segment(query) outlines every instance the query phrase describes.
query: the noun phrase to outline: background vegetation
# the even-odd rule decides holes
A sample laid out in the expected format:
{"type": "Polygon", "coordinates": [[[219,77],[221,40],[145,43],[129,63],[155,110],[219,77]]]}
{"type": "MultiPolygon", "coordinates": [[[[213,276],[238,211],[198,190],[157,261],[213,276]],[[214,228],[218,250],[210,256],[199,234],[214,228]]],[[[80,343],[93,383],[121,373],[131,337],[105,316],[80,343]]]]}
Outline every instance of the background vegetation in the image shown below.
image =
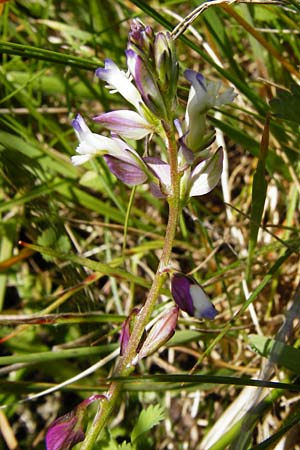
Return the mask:
{"type": "MultiPolygon", "coordinates": [[[[170,29],[200,4],[198,0],[183,1],[35,0],[1,1],[0,136],[1,191],[0,196],[0,271],[1,403],[8,406],[0,411],[1,449],[43,449],[45,429],[56,417],[68,411],[92,393],[104,391],[118,354],[118,337],[121,324],[133,306],[142,304],[159,260],[165,228],[166,203],[152,197],[145,185],[134,192],[117,182],[100,159],[84,167],[74,167],[69,163],[77,144],[70,122],[77,112],[88,118],[123,105],[94,78],[94,71],[108,57],[125,67],[124,51],[131,17],[138,17],[156,30],[170,29]],[[27,399],[74,377],[100,360],[98,370],[47,395],[27,399]],[[125,235],[126,214],[133,195],[133,203],[125,235]]],[[[134,448],[124,444],[134,440],[135,448],[152,449],[299,449],[299,318],[300,307],[299,232],[299,145],[300,99],[299,76],[299,1],[289,1],[210,6],[176,42],[181,69],[190,68],[201,71],[208,79],[221,79],[224,85],[233,85],[238,95],[234,104],[210,115],[211,124],[218,127],[217,142],[227,150],[222,182],[211,194],[193,199],[181,218],[173,254],[174,265],[184,273],[192,272],[210,294],[219,313],[214,322],[202,322],[182,315],[175,335],[165,348],[139,365],[134,377],[126,380],[123,397],[107,432],[99,445],[100,449],[134,448]],[[149,424],[160,423],[139,443],[135,426],[141,411],[147,409],[149,424]]],[[[156,312],[164,302],[172,302],[166,285],[156,312]]],[[[183,79],[179,102],[184,105],[188,91],[183,79]]]]}

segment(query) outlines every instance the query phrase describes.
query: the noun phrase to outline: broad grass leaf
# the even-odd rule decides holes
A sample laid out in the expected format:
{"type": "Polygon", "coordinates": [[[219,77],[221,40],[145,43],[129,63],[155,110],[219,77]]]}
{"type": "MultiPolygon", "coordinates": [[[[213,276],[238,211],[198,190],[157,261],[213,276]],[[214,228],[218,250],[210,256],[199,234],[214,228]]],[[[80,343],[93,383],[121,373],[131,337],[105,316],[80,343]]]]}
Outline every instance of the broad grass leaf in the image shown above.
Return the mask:
{"type": "Polygon", "coordinates": [[[296,373],[300,373],[300,349],[295,348],[291,346],[287,345],[282,342],[264,336],[254,335],[249,335],[249,342],[252,348],[261,355],[267,358],[271,361],[292,371],[296,373]]]}
{"type": "Polygon", "coordinates": [[[287,120],[292,121],[300,125],[300,87],[295,84],[291,84],[291,91],[288,91],[280,89],[277,90],[277,96],[270,101],[270,105],[273,113],[278,117],[287,120]]]}

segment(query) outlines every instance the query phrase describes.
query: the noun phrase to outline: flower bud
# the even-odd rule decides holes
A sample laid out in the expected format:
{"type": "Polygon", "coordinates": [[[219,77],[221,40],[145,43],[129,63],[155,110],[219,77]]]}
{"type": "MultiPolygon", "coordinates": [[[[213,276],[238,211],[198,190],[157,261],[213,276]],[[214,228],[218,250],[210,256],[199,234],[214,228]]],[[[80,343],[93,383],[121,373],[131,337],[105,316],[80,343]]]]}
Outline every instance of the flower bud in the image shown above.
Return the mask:
{"type": "Polygon", "coordinates": [[[152,58],[153,48],[154,34],[153,29],[149,26],[145,26],[142,22],[137,19],[133,19],[131,22],[131,27],[129,34],[129,38],[128,42],[127,49],[131,49],[141,56],[145,56],[147,58],[152,58]]]}
{"type": "Polygon", "coordinates": [[[164,95],[165,99],[172,109],[174,109],[175,105],[179,66],[176,57],[174,42],[169,32],[160,32],[156,34],[154,44],[154,51],[155,69],[157,74],[158,84],[161,91],[164,95]]]}
{"type": "Polygon", "coordinates": [[[174,300],[179,307],[190,315],[197,318],[214,319],[217,313],[216,309],[203,289],[192,277],[179,273],[173,275],[171,282],[171,290],[174,300]]]}
{"type": "Polygon", "coordinates": [[[156,322],[150,330],[138,354],[138,360],[150,355],[163,345],[174,335],[179,313],[179,308],[176,306],[170,310],[161,318],[156,322]]]}
{"type": "Polygon", "coordinates": [[[169,110],[175,110],[176,93],[179,67],[176,58],[175,48],[173,40],[168,32],[164,33],[162,32],[155,34],[151,27],[145,27],[139,20],[132,20],[131,29],[126,53],[127,57],[127,64],[137,87],[145,104],[155,116],[161,119],[167,119],[169,110]]]}
{"type": "Polygon", "coordinates": [[[146,60],[133,50],[130,49],[126,51],[127,60],[127,64],[130,71],[132,75],[138,90],[144,102],[153,114],[159,118],[166,118],[167,114],[166,107],[162,96],[154,76],[153,69],[149,67],[148,60],[146,60]]]}
{"type": "Polygon", "coordinates": [[[85,434],[82,428],[82,424],[87,406],[96,400],[101,400],[106,399],[106,396],[96,394],[83,401],[73,410],[60,417],[53,422],[48,429],[46,435],[46,450],[68,450],[78,443],[83,441],[85,438],[85,434]]]}
{"type": "Polygon", "coordinates": [[[111,172],[119,179],[126,184],[133,186],[145,183],[151,175],[147,166],[139,154],[124,141],[116,137],[109,138],[92,132],[85,123],[82,117],[79,115],[72,122],[75,131],[80,143],[76,150],[78,154],[71,157],[73,165],[80,165],[98,155],[103,156],[111,172]]]}
{"type": "Polygon", "coordinates": [[[122,356],[124,353],[127,347],[129,341],[132,328],[137,315],[140,310],[139,308],[134,308],[124,322],[123,322],[120,335],[120,355],[122,356]]]}
{"type": "MultiPolygon", "coordinates": [[[[120,354],[122,357],[126,350],[131,334],[135,324],[135,322],[140,311],[140,308],[134,308],[124,322],[123,322],[120,335],[120,354]]],[[[137,350],[138,352],[141,347],[141,346],[145,339],[145,331],[138,346],[137,350]]]]}

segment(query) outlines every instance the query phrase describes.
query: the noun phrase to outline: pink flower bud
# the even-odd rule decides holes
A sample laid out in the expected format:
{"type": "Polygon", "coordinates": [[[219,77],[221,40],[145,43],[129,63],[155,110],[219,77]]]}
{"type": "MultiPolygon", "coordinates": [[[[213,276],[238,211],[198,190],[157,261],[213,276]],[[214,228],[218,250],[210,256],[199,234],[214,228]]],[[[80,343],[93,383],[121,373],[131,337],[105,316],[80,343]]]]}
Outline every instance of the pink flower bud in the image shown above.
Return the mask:
{"type": "Polygon", "coordinates": [[[73,410],[56,419],[49,427],[46,434],[46,450],[68,450],[78,443],[85,439],[85,434],[82,428],[82,423],[87,406],[94,401],[106,399],[106,395],[95,394],[82,402],[73,410]]]}
{"type": "Polygon", "coordinates": [[[172,337],[175,332],[179,311],[179,307],[174,307],[165,314],[165,315],[156,322],[150,330],[138,354],[138,360],[150,355],[163,345],[172,337]]]}
{"type": "Polygon", "coordinates": [[[123,322],[120,335],[120,354],[121,356],[125,353],[130,337],[137,316],[140,311],[140,308],[134,308],[124,322],[123,322]]]}

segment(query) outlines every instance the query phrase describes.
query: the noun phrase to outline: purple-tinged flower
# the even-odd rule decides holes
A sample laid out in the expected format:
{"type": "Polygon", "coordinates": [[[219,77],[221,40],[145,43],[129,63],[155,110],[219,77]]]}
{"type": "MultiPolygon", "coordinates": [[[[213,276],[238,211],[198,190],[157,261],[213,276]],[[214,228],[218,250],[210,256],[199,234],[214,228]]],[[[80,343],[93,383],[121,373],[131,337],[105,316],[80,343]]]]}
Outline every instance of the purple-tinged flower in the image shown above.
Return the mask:
{"type": "Polygon", "coordinates": [[[146,182],[148,178],[144,171],[143,171],[139,165],[137,165],[135,161],[125,161],[110,155],[104,155],[105,161],[111,173],[112,173],[121,181],[129,186],[136,186],[142,184],[146,182]]]}
{"type": "Polygon", "coordinates": [[[188,148],[193,151],[197,151],[203,143],[206,127],[206,113],[211,108],[232,102],[235,97],[235,95],[232,88],[227,89],[223,94],[218,94],[221,86],[221,82],[206,81],[202,74],[188,68],[184,73],[185,78],[191,83],[185,116],[185,130],[186,134],[185,139],[185,143],[188,148]]]}
{"type": "MultiPolygon", "coordinates": [[[[223,163],[223,151],[221,147],[211,156],[207,152],[207,159],[205,159],[193,167],[187,167],[183,171],[180,183],[180,196],[183,202],[184,203],[188,201],[190,197],[204,195],[212,191],[219,181],[222,173],[223,163]]],[[[204,152],[202,152],[203,156],[204,152]]]]}
{"type": "Polygon", "coordinates": [[[107,82],[107,87],[112,90],[118,92],[130,103],[138,110],[143,102],[140,94],[137,89],[129,79],[125,72],[119,69],[117,65],[110,59],[105,59],[105,68],[98,68],[95,73],[97,77],[102,80],[107,82]]]}
{"type": "Polygon", "coordinates": [[[138,354],[138,360],[150,355],[167,342],[174,335],[179,313],[179,308],[176,306],[169,310],[164,316],[157,320],[157,321],[150,330],[138,354]]]}
{"type": "Polygon", "coordinates": [[[112,154],[117,157],[120,153],[120,150],[118,146],[112,139],[92,132],[86,124],[82,116],[78,114],[74,120],[72,121],[72,125],[77,136],[79,141],[79,144],[76,151],[79,154],[71,157],[72,162],[74,166],[80,165],[88,161],[97,155],[112,154]]]}
{"type": "Polygon", "coordinates": [[[215,154],[211,157],[199,163],[192,171],[189,178],[188,183],[187,191],[190,197],[195,196],[199,196],[204,195],[212,191],[219,181],[222,173],[223,165],[223,151],[221,147],[220,147],[215,154]]]}
{"type": "Polygon", "coordinates": [[[85,434],[82,429],[80,424],[78,424],[78,418],[73,410],[55,420],[50,426],[47,432],[46,437],[46,450],[68,450],[78,443],[84,440],[85,434]]]}
{"type": "Polygon", "coordinates": [[[143,160],[136,151],[127,144],[127,143],[116,137],[111,138],[118,146],[120,153],[116,156],[111,153],[103,156],[111,172],[119,179],[124,183],[133,186],[145,183],[148,179],[151,174],[147,166],[143,160]]]}
{"type": "Polygon", "coordinates": [[[78,154],[71,158],[73,164],[78,165],[82,164],[94,157],[98,155],[103,156],[111,172],[119,179],[123,182],[129,185],[138,185],[146,182],[149,176],[152,176],[146,164],[136,151],[125,142],[116,137],[109,138],[92,132],[85,123],[82,117],[79,114],[72,124],[79,139],[80,143],[76,150],[78,154]]]}
{"type": "Polygon", "coordinates": [[[120,335],[120,355],[123,356],[127,347],[133,327],[138,313],[140,312],[140,308],[134,308],[124,322],[123,322],[120,335]]]}
{"type": "Polygon", "coordinates": [[[215,82],[213,81],[206,81],[203,75],[191,69],[187,69],[184,73],[185,77],[191,84],[187,106],[188,121],[192,115],[206,113],[211,108],[232,102],[236,96],[232,88],[227,89],[224,93],[218,95],[221,85],[220,81],[215,82]]]}
{"type": "Polygon", "coordinates": [[[171,283],[171,290],[175,303],[184,311],[188,313],[188,314],[197,318],[214,319],[217,313],[216,309],[203,289],[192,277],[179,273],[175,273],[172,278],[171,283]]]}
{"type": "Polygon", "coordinates": [[[106,399],[106,396],[96,394],[81,402],[75,409],[56,419],[49,427],[46,434],[46,450],[68,450],[78,443],[85,439],[85,434],[82,428],[82,424],[87,406],[94,401],[106,399]]]}
{"type": "Polygon", "coordinates": [[[170,165],[158,158],[152,157],[145,157],[144,160],[148,167],[153,173],[155,177],[150,183],[150,188],[153,195],[158,198],[166,198],[171,192],[171,184],[170,165]]]}
{"type": "Polygon", "coordinates": [[[107,128],[112,132],[115,133],[123,138],[137,140],[142,139],[149,134],[153,133],[155,128],[154,125],[150,124],[146,119],[139,114],[133,111],[127,110],[118,110],[116,111],[108,112],[95,117],[93,120],[107,128]]]}
{"type": "Polygon", "coordinates": [[[150,26],[146,26],[138,19],[133,19],[131,22],[129,35],[128,38],[128,42],[127,49],[133,49],[137,53],[143,56],[153,59],[153,48],[154,34],[153,30],[150,26]]]}

